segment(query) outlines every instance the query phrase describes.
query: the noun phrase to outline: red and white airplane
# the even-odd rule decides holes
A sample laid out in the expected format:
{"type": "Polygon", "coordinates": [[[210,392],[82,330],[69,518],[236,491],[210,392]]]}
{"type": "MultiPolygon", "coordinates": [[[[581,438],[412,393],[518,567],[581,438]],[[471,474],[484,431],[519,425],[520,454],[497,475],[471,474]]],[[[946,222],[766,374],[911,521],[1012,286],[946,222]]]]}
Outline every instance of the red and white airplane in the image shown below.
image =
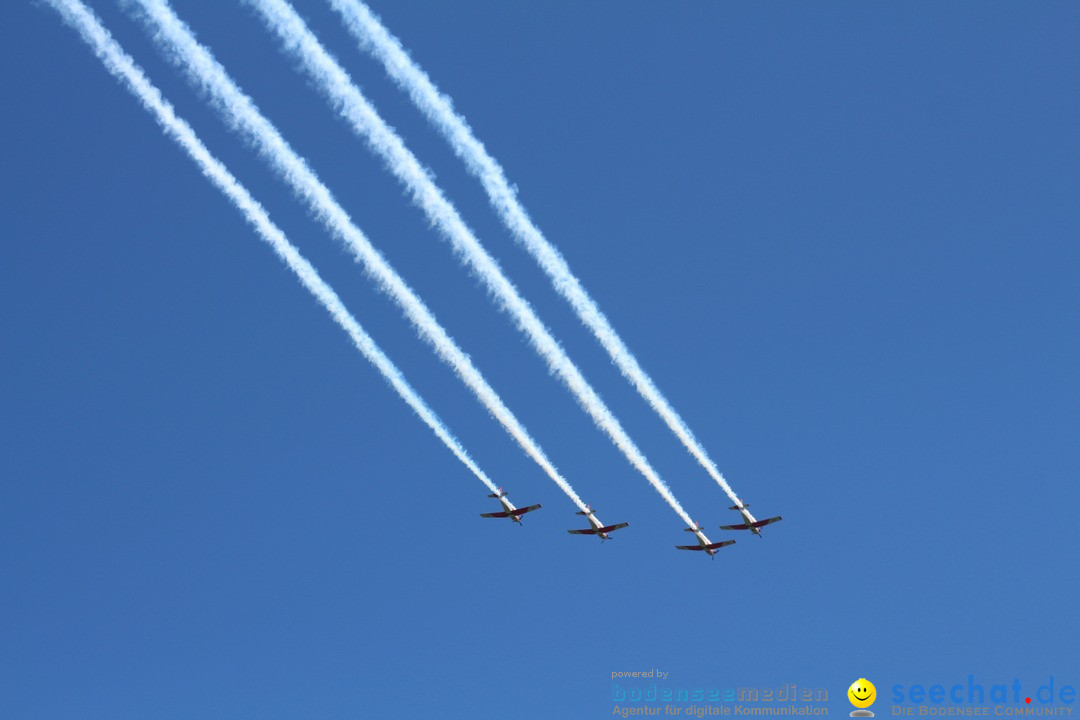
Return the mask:
{"type": "Polygon", "coordinates": [[[727,530],[750,530],[759,537],[762,537],[760,529],[769,524],[780,521],[783,517],[777,516],[759,521],[749,512],[749,504],[742,504],[740,500],[740,504],[731,507],[728,509],[739,511],[745,522],[734,525],[720,526],[720,529],[727,530]]]}
{"type": "Polygon", "coordinates": [[[734,540],[723,541],[716,543],[712,543],[704,534],[700,524],[694,525],[696,526],[685,528],[685,531],[694,533],[699,545],[675,546],[678,550],[703,551],[713,557],[718,549],[734,544],[734,540]]]}
{"type": "Polygon", "coordinates": [[[624,522],[608,526],[604,526],[597,518],[594,513],[588,505],[586,505],[586,511],[582,511],[576,512],[576,515],[586,516],[592,527],[590,529],[574,530],[569,530],[569,534],[594,535],[600,536],[601,541],[609,539],[609,533],[622,528],[628,527],[629,523],[624,522]]]}
{"type": "Polygon", "coordinates": [[[498,499],[504,508],[504,511],[489,513],[482,513],[480,517],[491,518],[511,518],[514,522],[521,523],[521,516],[529,512],[539,509],[542,505],[538,504],[522,508],[517,508],[511,503],[507,497],[507,493],[500,487],[495,494],[489,494],[488,497],[498,499]]]}

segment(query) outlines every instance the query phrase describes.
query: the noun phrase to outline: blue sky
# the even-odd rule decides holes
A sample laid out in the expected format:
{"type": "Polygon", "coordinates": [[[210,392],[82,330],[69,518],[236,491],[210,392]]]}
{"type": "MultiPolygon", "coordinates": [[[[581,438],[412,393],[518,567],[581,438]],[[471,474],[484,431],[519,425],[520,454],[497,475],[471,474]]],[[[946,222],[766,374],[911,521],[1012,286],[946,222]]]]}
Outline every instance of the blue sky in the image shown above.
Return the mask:
{"type": "MultiPolygon", "coordinates": [[[[570,535],[575,509],[404,323],[398,311],[154,48],[140,26],[109,1],[91,5],[212,149],[262,202],[484,468],[520,504],[543,503],[521,528],[477,517],[496,508],[484,489],[409,411],[217,191],[48,7],[22,2],[3,5],[5,108],[0,279],[0,475],[0,712],[17,718],[610,717],[613,671],[663,669],[678,687],[801,685],[829,688],[831,715],[849,711],[843,692],[859,676],[876,682],[885,713],[889,686],[967,681],[1080,684],[1077,549],[1080,268],[1080,9],[1070,3],[772,4],[371,3],[445,92],[519,187],[522,201],[756,514],[785,516],[762,541],[743,536],[713,561],[671,547],[687,540],[677,517],[576,405],[359,140],[328,109],[249,10],[232,3],[175,2],[174,7],[310,163],[381,251],[410,282],[603,520],[632,523],[609,544],[570,535]]],[[[321,1],[296,6],[435,177],[687,508],[707,528],[735,521],[725,496],[637,396],[490,210],[480,187],[321,1]]]]}

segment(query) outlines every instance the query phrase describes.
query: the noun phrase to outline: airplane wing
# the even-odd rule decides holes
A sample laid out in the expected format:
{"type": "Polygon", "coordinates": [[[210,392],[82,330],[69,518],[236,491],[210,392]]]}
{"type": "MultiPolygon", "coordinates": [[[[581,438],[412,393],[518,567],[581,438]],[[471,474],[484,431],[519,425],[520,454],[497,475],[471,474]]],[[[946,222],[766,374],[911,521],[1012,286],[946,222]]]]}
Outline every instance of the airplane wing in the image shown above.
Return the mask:
{"type": "Polygon", "coordinates": [[[754,528],[759,528],[769,524],[774,523],[781,520],[783,518],[779,516],[774,517],[752,523],[754,528]]]}
{"type": "Polygon", "coordinates": [[[720,526],[720,529],[727,530],[745,530],[750,529],[750,526],[746,524],[738,524],[732,525],[720,526]]]}
{"type": "Polygon", "coordinates": [[[695,545],[693,546],[676,546],[676,548],[682,550],[701,551],[705,549],[700,545],[695,545]]]}
{"type": "Polygon", "coordinates": [[[494,512],[492,513],[481,513],[481,517],[488,518],[505,518],[510,516],[507,512],[494,512]]]}
{"type": "Polygon", "coordinates": [[[623,522],[624,523],[619,523],[609,526],[604,527],[592,532],[602,532],[607,533],[612,532],[616,530],[628,527],[629,523],[623,522]]]}
{"type": "Polygon", "coordinates": [[[703,549],[714,550],[727,546],[734,544],[737,541],[731,540],[726,541],[710,544],[703,549]]]}
{"type": "Polygon", "coordinates": [[[586,529],[582,530],[568,530],[568,533],[572,534],[591,535],[596,534],[598,530],[590,529],[586,529]]]}
{"type": "Polygon", "coordinates": [[[542,506],[539,504],[534,505],[514,510],[512,514],[517,517],[540,508],[542,506]]]}

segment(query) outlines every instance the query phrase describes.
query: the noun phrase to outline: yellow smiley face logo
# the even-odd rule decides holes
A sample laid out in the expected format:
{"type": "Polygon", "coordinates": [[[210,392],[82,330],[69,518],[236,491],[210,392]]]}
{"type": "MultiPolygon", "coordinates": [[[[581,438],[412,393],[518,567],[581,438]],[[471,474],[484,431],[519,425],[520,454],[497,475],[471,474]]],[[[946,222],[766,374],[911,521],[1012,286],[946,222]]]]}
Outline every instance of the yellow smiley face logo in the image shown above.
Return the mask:
{"type": "Polygon", "coordinates": [[[848,697],[853,706],[857,708],[866,708],[873,704],[876,698],[876,689],[874,685],[864,678],[860,678],[851,685],[848,690],[848,697]]]}

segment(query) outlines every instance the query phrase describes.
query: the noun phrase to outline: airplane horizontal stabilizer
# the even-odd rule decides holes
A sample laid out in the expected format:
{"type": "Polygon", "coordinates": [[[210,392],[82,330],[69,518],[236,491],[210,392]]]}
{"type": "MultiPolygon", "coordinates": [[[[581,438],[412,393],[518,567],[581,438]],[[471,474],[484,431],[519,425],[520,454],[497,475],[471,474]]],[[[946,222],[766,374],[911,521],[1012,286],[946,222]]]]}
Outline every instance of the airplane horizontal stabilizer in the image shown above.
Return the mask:
{"type": "Polygon", "coordinates": [[[498,492],[500,493],[490,494],[487,497],[495,499],[498,499],[505,496],[507,494],[504,492],[498,492]]]}
{"type": "Polygon", "coordinates": [[[728,509],[737,511],[741,509],[749,509],[750,505],[749,504],[745,504],[740,507],[739,505],[732,506],[728,509]]]}

